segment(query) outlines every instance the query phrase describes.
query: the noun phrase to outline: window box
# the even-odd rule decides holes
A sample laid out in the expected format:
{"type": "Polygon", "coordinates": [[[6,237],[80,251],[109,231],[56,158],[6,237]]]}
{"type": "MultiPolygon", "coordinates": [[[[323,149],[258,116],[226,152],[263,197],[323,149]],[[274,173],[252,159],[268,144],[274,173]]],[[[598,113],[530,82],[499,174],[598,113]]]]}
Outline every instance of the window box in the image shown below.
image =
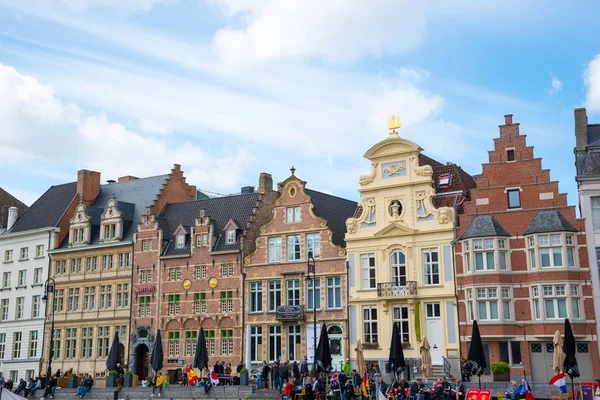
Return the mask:
{"type": "Polygon", "coordinates": [[[379,344],[377,343],[362,343],[362,348],[365,349],[377,349],[379,348],[379,344]]]}

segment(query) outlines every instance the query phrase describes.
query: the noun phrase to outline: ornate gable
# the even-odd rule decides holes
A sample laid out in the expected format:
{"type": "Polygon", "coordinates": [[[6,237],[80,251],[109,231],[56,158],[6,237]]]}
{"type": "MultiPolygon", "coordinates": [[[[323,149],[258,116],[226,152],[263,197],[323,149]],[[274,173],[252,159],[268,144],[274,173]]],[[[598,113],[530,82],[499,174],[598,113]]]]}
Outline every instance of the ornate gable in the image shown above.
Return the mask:
{"type": "Polygon", "coordinates": [[[101,216],[100,237],[100,243],[104,243],[116,241],[120,241],[123,236],[123,216],[119,206],[118,200],[113,196],[108,201],[104,211],[101,216]]]}
{"type": "Polygon", "coordinates": [[[91,217],[88,213],[87,206],[85,203],[81,202],[76,208],[74,215],[70,220],[69,234],[69,238],[68,247],[88,245],[91,239],[91,217]]]}
{"type": "Polygon", "coordinates": [[[410,235],[415,234],[419,232],[418,230],[412,229],[396,222],[393,222],[373,235],[376,237],[395,236],[410,235]]]}

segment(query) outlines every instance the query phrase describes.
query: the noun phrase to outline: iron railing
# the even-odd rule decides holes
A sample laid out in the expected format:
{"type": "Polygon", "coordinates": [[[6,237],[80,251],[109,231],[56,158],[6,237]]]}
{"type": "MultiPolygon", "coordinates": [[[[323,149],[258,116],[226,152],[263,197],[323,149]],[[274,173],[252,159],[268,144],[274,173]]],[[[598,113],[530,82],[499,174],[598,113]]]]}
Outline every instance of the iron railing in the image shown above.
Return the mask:
{"type": "Polygon", "coordinates": [[[417,293],[417,281],[401,281],[399,282],[386,282],[377,284],[377,289],[378,297],[402,297],[415,296],[417,293]]]}

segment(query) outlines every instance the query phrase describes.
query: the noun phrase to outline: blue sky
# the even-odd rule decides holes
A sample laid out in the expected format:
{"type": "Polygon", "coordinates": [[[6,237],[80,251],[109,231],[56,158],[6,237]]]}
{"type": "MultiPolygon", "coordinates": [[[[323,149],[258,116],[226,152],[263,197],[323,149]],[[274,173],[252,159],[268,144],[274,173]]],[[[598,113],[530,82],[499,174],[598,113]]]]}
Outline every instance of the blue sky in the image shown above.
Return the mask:
{"type": "Polygon", "coordinates": [[[286,178],[292,165],[311,188],[357,200],[358,177],[370,169],[363,152],[387,135],[386,120],[394,112],[405,122],[400,134],[420,144],[431,158],[458,163],[471,174],[479,173],[505,114],[512,113],[552,176],[569,195],[569,204],[577,204],[573,153],[574,141],[573,108],[587,106],[590,123],[600,122],[600,49],[598,45],[600,4],[594,1],[569,2],[515,1],[438,0],[429,2],[393,0],[41,0],[0,0],[0,113],[2,145],[0,149],[0,185],[29,204],[51,185],[76,180],[76,170],[86,168],[101,171],[103,181],[125,175],[145,176],[166,173],[175,162],[181,164],[190,182],[215,193],[236,193],[240,186],[257,184],[259,172],[270,172],[278,182],[286,178]]]}

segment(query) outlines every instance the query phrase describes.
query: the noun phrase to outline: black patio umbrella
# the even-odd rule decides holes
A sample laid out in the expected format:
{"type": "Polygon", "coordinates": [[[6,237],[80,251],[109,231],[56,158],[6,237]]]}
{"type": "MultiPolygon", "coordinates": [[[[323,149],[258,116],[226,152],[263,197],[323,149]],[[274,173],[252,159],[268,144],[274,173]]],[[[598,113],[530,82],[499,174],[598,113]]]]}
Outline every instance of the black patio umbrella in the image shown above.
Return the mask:
{"type": "Polygon", "coordinates": [[[117,369],[117,364],[120,360],[120,354],[119,337],[116,331],[113,340],[106,362],[106,366],[109,371],[117,369]]]}
{"type": "Polygon", "coordinates": [[[155,339],[152,351],[150,362],[151,366],[155,371],[155,375],[163,366],[163,350],[160,329],[158,329],[155,339]]]}
{"type": "Polygon", "coordinates": [[[580,377],[578,365],[576,357],[576,343],[570,323],[568,319],[565,319],[564,339],[564,343],[563,348],[565,357],[563,365],[564,372],[570,377],[572,385],[573,399],[575,399],[574,384],[573,379],[580,377]]]}
{"type": "Polygon", "coordinates": [[[472,365],[472,370],[473,374],[478,376],[479,380],[479,389],[481,389],[481,376],[484,370],[487,366],[487,362],[485,358],[484,350],[483,345],[478,326],[477,321],[473,321],[473,327],[472,331],[471,340],[468,353],[468,359],[472,365]]]}
{"type": "Polygon", "coordinates": [[[208,360],[209,362],[208,354],[204,332],[203,328],[200,329],[198,340],[196,347],[196,351],[194,361],[194,367],[199,369],[202,373],[203,369],[208,368],[208,360]]]}
{"type": "Polygon", "coordinates": [[[390,352],[388,362],[390,367],[393,371],[398,380],[398,375],[403,373],[406,368],[406,364],[403,352],[402,344],[402,340],[400,335],[399,322],[395,322],[393,326],[392,337],[391,341],[390,352]]]}
{"type": "Polygon", "coordinates": [[[327,328],[325,323],[323,323],[319,340],[315,355],[316,367],[315,372],[317,373],[321,371],[326,372],[332,367],[332,359],[329,341],[327,332],[327,328]]]}

